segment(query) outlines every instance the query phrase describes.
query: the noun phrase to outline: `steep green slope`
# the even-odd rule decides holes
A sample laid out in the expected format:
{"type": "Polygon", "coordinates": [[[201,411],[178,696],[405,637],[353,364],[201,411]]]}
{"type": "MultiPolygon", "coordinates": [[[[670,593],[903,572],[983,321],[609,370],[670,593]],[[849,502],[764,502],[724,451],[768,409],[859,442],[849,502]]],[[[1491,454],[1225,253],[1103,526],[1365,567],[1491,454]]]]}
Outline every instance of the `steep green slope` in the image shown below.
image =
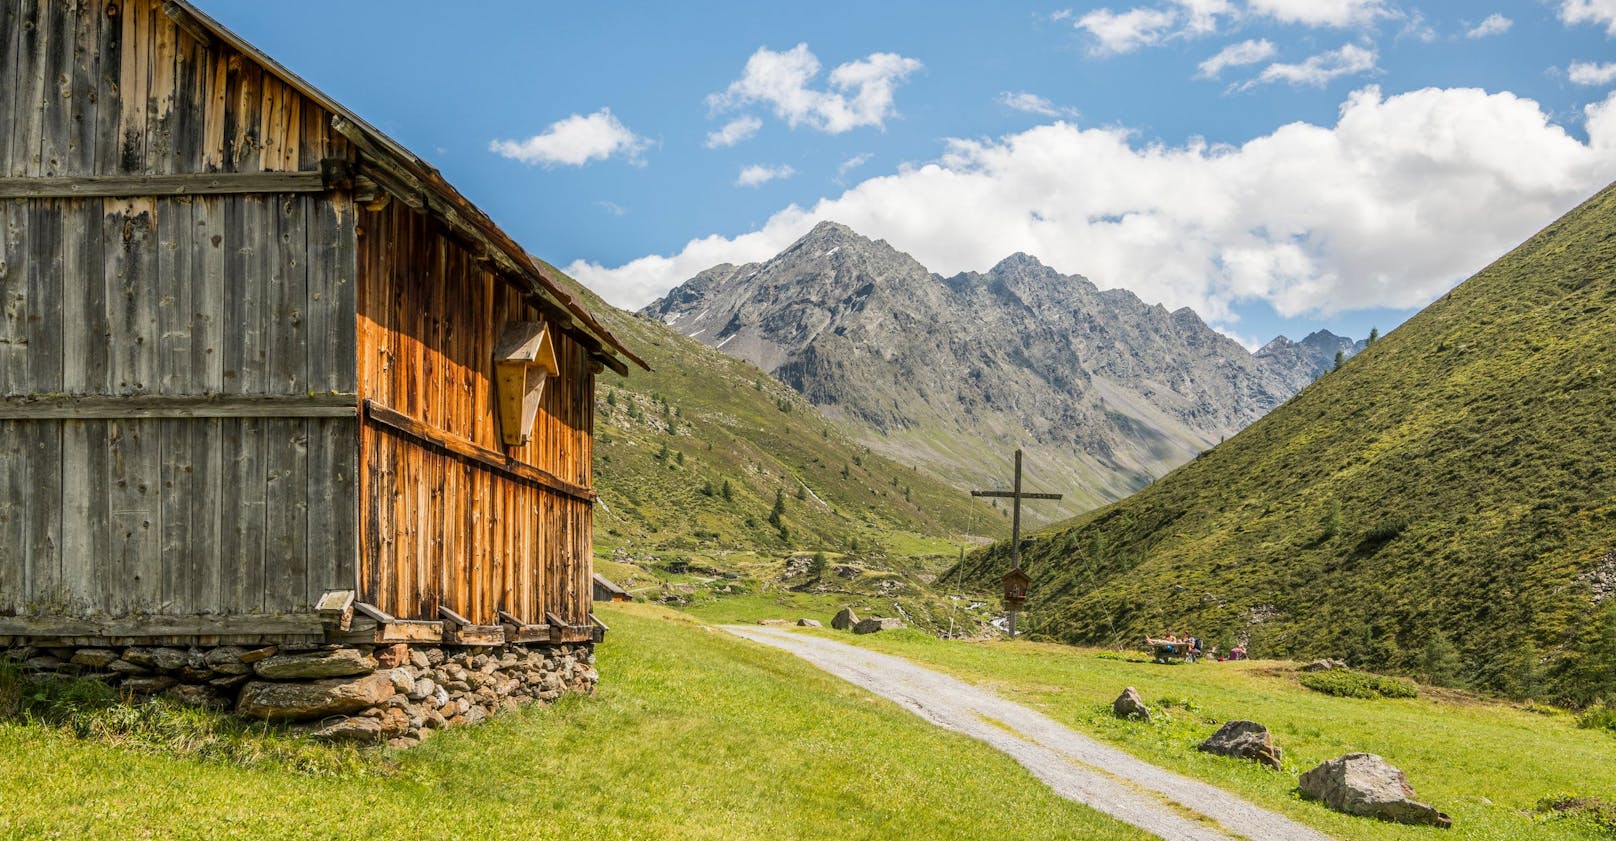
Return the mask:
{"type": "Polygon", "coordinates": [[[758,370],[655,323],[614,308],[576,285],[574,292],[603,323],[652,365],[651,373],[632,368],[627,379],[608,372],[601,374],[596,405],[596,484],[602,503],[596,515],[596,547],[605,558],[621,547],[632,553],[759,551],[774,554],[817,550],[867,557],[934,553],[951,559],[956,550],[947,542],[976,535],[1002,536],[1009,526],[1003,514],[923,473],[881,457],[849,439],[795,392],[758,370]],[[783,512],[773,518],[777,499],[783,512]]]}
{"type": "MultiPolygon", "coordinates": [[[[1213,641],[1246,640],[1258,656],[1338,656],[1368,667],[1427,675],[1521,696],[1553,697],[1576,703],[1616,694],[1616,599],[1598,603],[1616,584],[1616,188],[1607,188],[1254,425],[1132,497],[1042,533],[1023,556],[1035,583],[1028,617],[1034,630],[1062,640],[1131,644],[1145,633],[1182,629],[1213,641]]],[[[1006,566],[1007,547],[999,546],[966,562],[983,586],[1006,566]]]]}

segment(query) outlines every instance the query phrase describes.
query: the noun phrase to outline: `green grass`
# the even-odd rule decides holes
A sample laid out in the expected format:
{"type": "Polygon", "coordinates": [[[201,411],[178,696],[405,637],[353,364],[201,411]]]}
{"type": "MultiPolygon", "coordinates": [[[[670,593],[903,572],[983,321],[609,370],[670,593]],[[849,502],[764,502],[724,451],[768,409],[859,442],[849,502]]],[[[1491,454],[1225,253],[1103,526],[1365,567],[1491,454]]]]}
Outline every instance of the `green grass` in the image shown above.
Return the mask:
{"type": "Polygon", "coordinates": [[[1012,761],[972,740],[939,730],[888,702],[878,701],[782,652],[741,641],[671,611],[631,604],[599,611],[614,631],[598,652],[603,681],[594,698],[574,698],[445,733],[418,748],[386,757],[385,772],[312,775],[279,767],[135,750],[48,724],[0,723],[0,838],[224,838],[818,839],[1056,838],[1139,839],[1143,834],[1055,796],[1012,761]]]}
{"type": "Polygon", "coordinates": [[[1609,733],[1578,728],[1575,716],[1548,708],[1516,706],[1428,686],[1421,698],[1365,700],[1324,695],[1302,688],[1292,664],[1268,661],[1212,662],[1166,667],[1111,652],[1025,642],[970,643],[942,641],[911,631],[862,636],[821,633],[933,666],[1035,708],[1060,721],[1157,764],[1227,789],[1340,838],[1398,841],[1417,838],[1478,839],[1606,839],[1614,825],[1608,793],[1616,789],[1616,740],[1609,733]],[[1323,761],[1355,750],[1377,753],[1404,771],[1421,799],[1454,816],[1452,831],[1407,827],[1341,815],[1298,796],[1296,775],[1323,761]],[[1273,772],[1253,763],[1199,753],[1194,746],[1232,718],[1265,723],[1285,753],[1285,772],[1273,772]],[[1109,705],[1125,686],[1135,686],[1156,715],[1152,723],[1118,720],[1109,705]],[[1559,813],[1539,809],[1543,800],[1578,801],[1584,806],[1559,813]]]}
{"type": "MultiPolygon", "coordinates": [[[[1050,639],[1115,646],[1167,628],[1190,628],[1209,640],[1248,640],[1253,654],[1301,659],[1336,657],[1356,666],[1576,705],[1616,696],[1616,600],[1601,610],[1593,601],[1595,571],[1616,572],[1616,425],[1611,418],[1616,387],[1616,187],[1600,193],[1233,438],[1122,502],[1043,532],[1022,558],[1034,580],[1027,628],[1050,639]]],[[[977,585],[989,590],[1009,563],[1002,544],[967,561],[977,585]]]]}

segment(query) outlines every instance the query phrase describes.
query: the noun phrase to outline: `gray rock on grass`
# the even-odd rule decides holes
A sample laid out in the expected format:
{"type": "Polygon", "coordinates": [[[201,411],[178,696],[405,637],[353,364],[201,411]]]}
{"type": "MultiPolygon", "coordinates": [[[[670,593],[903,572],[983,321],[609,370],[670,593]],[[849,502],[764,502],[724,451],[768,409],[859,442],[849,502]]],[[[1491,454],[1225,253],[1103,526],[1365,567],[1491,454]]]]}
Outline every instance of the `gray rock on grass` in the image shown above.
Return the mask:
{"type": "Polygon", "coordinates": [[[1259,723],[1243,720],[1234,720],[1226,723],[1210,737],[1200,744],[1197,749],[1209,753],[1254,761],[1277,770],[1282,768],[1283,751],[1274,744],[1269,730],[1259,723]]]}
{"type": "Polygon", "coordinates": [[[832,628],[838,630],[851,630],[858,624],[860,620],[856,613],[849,607],[845,607],[836,614],[831,623],[832,628]]]}
{"type": "Polygon", "coordinates": [[[1366,753],[1353,753],[1325,762],[1300,776],[1299,785],[1304,793],[1323,802],[1329,808],[1349,814],[1406,824],[1428,825],[1446,828],[1451,826],[1451,818],[1430,805],[1414,801],[1415,793],[1402,772],[1377,755],[1366,753]]]}
{"type": "Polygon", "coordinates": [[[1134,718],[1148,722],[1151,720],[1151,713],[1135,688],[1130,686],[1125,688],[1123,692],[1113,703],[1113,713],[1119,718],[1134,718]]]}
{"type": "Polygon", "coordinates": [[[868,634],[888,630],[895,630],[905,627],[901,619],[893,618],[867,618],[857,622],[853,627],[854,634],[868,634]]]}

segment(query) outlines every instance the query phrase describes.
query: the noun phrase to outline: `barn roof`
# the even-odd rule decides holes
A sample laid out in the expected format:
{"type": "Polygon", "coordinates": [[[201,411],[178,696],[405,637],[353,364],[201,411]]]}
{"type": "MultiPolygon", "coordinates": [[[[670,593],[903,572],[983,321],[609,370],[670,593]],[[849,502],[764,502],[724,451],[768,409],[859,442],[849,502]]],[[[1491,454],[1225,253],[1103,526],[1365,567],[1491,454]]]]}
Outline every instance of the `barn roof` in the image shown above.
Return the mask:
{"type": "MultiPolygon", "coordinates": [[[[648,371],[650,366],[609,331],[567,291],[552,267],[533,258],[492,221],[490,217],[453,187],[431,166],[400,144],[185,0],[166,0],[163,11],[183,26],[190,21],[233,48],[333,114],[333,128],[353,142],[376,168],[372,174],[384,189],[410,204],[436,216],[443,223],[487,249],[483,255],[529,285],[529,292],[557,312],[551,313],[577,323],[579,328],[594,339],[648,371]]],[[[623,374],[628,369],[607,354],[604,361],[623,374]]]]}

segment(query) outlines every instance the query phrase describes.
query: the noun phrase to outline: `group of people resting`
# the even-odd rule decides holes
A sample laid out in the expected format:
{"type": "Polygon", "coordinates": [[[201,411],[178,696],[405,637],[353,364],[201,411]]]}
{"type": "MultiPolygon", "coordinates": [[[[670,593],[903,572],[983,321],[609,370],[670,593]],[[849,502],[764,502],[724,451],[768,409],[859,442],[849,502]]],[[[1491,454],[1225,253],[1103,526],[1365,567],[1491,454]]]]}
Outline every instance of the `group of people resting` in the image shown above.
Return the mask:
{"type": "Polygon", "coordinates": [[[1246,659],[1246,648],[1242,645],[1237,645],[1231,649],[1226,657],[1217,656],[1216,646],[1208,653],[1203,650],[1203,640],[1181,632],[1176,634],[1170,631],[1164,633],[1161,638],[1152,638],[1146,635],[1146,643],[1154,649],[1158,660],[1165,662],[1167,658],[1174,656],[1183,656],[1186,661],[1191,662],[1198,658],[1209,655],[1220,661],[1246,659]]]}

